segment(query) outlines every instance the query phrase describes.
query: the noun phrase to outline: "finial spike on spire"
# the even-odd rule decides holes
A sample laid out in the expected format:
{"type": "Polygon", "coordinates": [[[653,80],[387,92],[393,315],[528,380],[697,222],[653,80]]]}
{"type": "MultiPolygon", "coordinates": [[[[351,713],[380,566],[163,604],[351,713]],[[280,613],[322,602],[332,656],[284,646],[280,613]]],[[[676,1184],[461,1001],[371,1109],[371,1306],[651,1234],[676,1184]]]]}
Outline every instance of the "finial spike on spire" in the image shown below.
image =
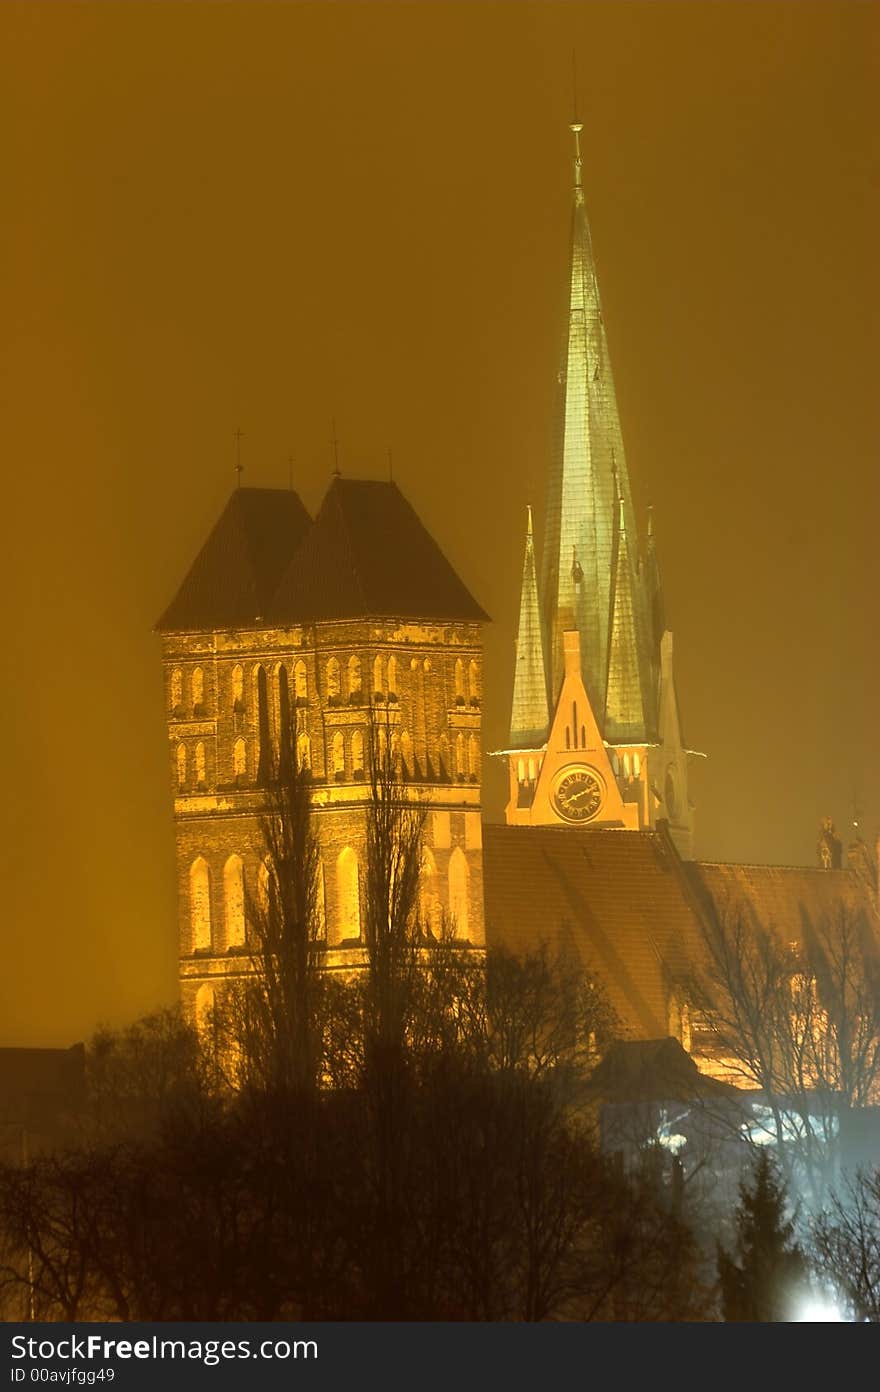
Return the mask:
{"type": "Polygon", "coordinates": [[[576,121],[570,125],[570,129],[574,135],[575,143],[575,188],[579,190],[582,186],[582,165],[580,143],[580,134],[583,129],[582,123],[576,121]]]}
{"type": "Polygon", "coordinates": [[[653,539],[654,535],[653,505],[649,504],[647,510],[647,536],[649,540],[653,539]]]}
{"type": "Polygon", "coordinates": [[[533,526],[532,509],[530,503],[527,506],[527,536],[531,539],[533,536],[533,526]]]}

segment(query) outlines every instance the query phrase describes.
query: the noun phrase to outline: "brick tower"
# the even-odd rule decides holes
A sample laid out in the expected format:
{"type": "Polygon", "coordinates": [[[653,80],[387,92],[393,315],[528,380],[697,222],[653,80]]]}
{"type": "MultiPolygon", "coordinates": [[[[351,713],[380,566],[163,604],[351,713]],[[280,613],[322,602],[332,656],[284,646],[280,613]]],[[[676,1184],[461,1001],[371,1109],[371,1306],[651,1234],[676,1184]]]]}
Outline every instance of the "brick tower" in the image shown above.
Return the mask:
{"type": "Polygon", "coordinates": [[[351,967],[363,960],[362,919],[368,736],[371,711],[390,724],[403,775],[415,794],[429,803],[422,870],[422,910],[429,922],[447,916],[462,939],[481,946],[484,941],[481,836],[481,755],[482,625],[487,619],[394,483],[333,479],[314,521],[293,491],[239,487],[232,496],[160,622],[177,849],[181,999],[187,1011],[209,1008],[219,983],[249,970],[245,934],[245,885],[256,890],[263,865],[258,823],[262,787],[284,729],[289,729],[300,762],[310,768],[321,862],[320,910],[326,935],[328,967],[351,967]]]}

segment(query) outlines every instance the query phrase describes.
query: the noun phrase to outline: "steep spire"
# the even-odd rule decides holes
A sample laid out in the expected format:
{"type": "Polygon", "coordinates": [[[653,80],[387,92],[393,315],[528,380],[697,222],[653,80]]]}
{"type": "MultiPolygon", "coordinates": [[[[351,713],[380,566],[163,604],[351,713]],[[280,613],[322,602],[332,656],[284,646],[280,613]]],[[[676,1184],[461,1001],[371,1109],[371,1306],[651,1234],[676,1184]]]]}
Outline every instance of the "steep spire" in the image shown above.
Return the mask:
{"type": "Polygon", "coordinates": [[[649,506],[647,522],[646,561],[646,576],[647,593],[654,643],[659,653],[659,645],[665,630],[665,609],[656,543],[653,514],[653,508],[649,506]]]}
{"type": "Polygon", "coordinates": [[[638,549],[630,488],[584,200],[580,138],[582,125],[576,121],[571,128],[575,141],[568,320],[556,450],[551,468],[545,529],[542,582],[550,701],[557,697],[563,677],[563,632],[576,627],[580,633],[583,676],[595,712],[605,711],[612,607],[612,575],[618,561],[615,518],[621,496],[626,530],[634,542],[622,548],[629,570],[628,586],[643,691],[650,692],[650,623],[644,586],[638,571],[638,549]]]}
{"type": "Polygon", "coordinates": [[[618,518],[612,595],[609,625],[610,632],[607,689],[605,712],[605,737],[611,740],[640,740],[646,738],[646,723],[632,572],[626,526],[624,500],[621,495],[618,499],[618,518]]]}
{"type": "Polygon", "coordinates": [[[511,746],[521,748],[533,748],[543,743],[546,737],[549,721],[544,658],[533,539],[532,514],[529,506],[517,640],[510,738],[511,746]]]}

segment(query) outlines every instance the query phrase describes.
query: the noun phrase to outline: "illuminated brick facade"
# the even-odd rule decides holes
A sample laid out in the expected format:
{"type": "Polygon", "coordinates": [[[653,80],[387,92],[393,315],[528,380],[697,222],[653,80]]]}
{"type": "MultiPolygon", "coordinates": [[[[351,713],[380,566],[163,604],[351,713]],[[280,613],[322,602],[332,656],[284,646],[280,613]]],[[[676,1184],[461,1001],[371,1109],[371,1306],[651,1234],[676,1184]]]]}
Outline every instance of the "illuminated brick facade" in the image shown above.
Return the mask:
{"type": "Polygon", "coordinates": [[[422,883],[423,913],[429,923],[450,919],[460,937],[482,947],[484,941],[481,833],[481,770],[482,614],[394,486],[335,480],[316,521],[290,516],[287,535],[272,516],[277,502],[291,509],[290,495],[243,489],[234,497],[161,624],[177,847],[181,992],[185,1008],[207,1003],[218,980],[248,970],[244,934],[244,885],[257,890],[263,855],[258,823],[262,800],[260,785],[288,721],[299,758],[311,768],[321,862],[321,903],[329,967],[351,967],[363,960],[361,929],[365,847],[366,765],[371,713],[388,726],[411,792],[428,803],[422,883]],[[273,621],[300,608],[304,622],[273,621]],[[227,571],[237,556],[242,571],[233,584],[227,571]],[[262,577],[250,568],[254,554],[268,570],[262,577]],[[241,623],[248,605],[266,610],[241,623]],[[234,613],[236,624],[219,622],[234,613]]]}

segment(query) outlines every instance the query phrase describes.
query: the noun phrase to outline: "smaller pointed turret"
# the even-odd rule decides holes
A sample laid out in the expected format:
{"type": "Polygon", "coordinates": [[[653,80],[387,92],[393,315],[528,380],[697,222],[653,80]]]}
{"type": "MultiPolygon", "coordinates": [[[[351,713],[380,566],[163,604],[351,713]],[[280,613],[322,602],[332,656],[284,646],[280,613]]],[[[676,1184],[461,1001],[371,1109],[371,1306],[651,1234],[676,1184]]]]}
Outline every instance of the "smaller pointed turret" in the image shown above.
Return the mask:
{"type": "Polygon", "coordinates": [[[659,653],[659,646],[666,627],[663,592],[656,547],[653,513],[653,508],[649,506],[647,518],[646,569],[646,579],[648,590],[648,603],[652,626],[653,649],[659,653]]]}
{"type": "Polygon", "coordinates": [[[531,506],[527,511],[527,527],[516,652],[510,738],[511,746],[518,748],[536,748],[546,739],[549,718],[544,657],[535,561],[531,506]]]}
{"type": "Polygon", "coordinates": [[[619,496],[614,568],[613,573],[610,624],[609,656],[605,720],[605,736],[611,740],[644,740],[646,725],[639,656],[637,621],[633,590],[633,579],[625,519],[624,497],[619,496]]]}

